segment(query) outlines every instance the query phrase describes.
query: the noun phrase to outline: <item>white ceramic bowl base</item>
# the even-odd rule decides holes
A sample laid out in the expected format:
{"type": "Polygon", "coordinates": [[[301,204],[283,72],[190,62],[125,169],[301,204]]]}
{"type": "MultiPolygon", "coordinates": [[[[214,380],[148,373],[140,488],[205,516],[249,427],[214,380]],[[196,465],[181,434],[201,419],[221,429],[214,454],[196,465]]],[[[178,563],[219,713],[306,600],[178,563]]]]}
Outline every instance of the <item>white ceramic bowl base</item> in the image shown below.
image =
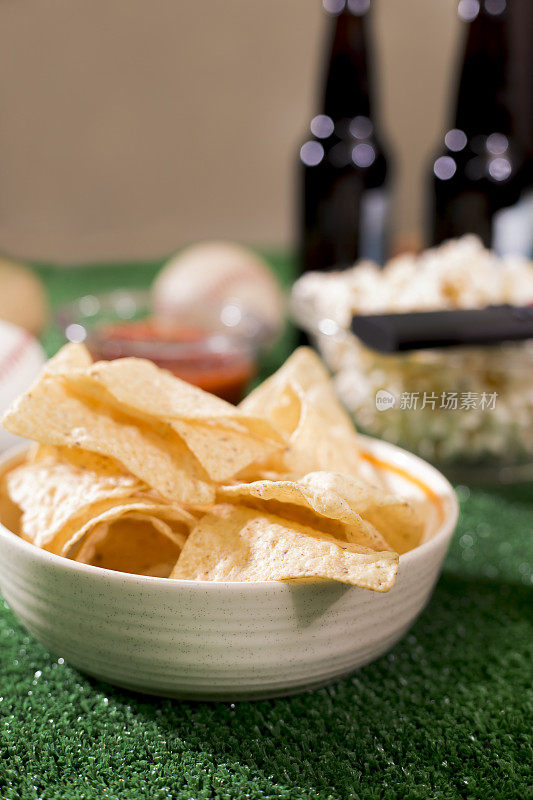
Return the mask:
{"type": "MultiPolygon", "coordinates": [[[[429,599],[457,520],[457,502],[452,487],[437,471],[418,458],[387,443],[362,437],[363,446],[371,458],[366,467],[369,476],[405,493],[425,495],[428,508],[428,541],[401,557],[396,586],[384,594],[330,582],[209,583],[180,581],[123,574],[72,562],[34,547],[0,525],[0,589],[19,620],[43,645],[81,671],[113,684],[142,692],[189,699],[232,700],[278,696],[322,685],[378,658],[404,635],[429,599]],[[430,498],[417,484],[401,475],[402,468],[428,487],[430,498]],[[389,463],[392,469],[375,469],[374,459],[389,463]]],[[[3,457],[2,470],[17,462],[21,453],[3,457]]]]}

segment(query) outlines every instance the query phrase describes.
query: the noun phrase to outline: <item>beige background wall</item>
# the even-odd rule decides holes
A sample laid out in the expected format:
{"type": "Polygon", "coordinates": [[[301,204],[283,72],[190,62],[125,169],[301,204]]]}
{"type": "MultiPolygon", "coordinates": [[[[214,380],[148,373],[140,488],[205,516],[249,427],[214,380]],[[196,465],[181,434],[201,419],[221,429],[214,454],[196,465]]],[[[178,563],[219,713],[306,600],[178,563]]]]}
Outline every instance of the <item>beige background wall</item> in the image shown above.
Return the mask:
{"type": "MultiPolygon", "coordinates": [[[[69,261],[161,255],[188,241],[206,237],[226,237],[273,246],[292,242],[295,155],[310,119],[317,110],[315,100],[324,17],[319,0],[206,0],[202,2],[163,0],[1,0],[0,5],[0,249],[25,257],[69,261]]],[[[422,186],[429,153],[442,134],[449,79],[457,43],[456,0],[376,0],[375,18],[384,125],[397,157],[395,219],[396,235],[408,236],[420,228],[422,213],[422,186]]]]}

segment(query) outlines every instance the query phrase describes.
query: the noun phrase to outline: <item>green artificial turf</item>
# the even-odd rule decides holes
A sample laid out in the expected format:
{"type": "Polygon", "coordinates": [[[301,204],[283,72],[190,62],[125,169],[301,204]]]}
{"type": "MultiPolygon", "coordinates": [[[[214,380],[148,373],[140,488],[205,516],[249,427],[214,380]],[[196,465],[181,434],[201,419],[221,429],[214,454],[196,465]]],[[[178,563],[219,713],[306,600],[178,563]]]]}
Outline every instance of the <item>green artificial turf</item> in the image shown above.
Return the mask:
{"type": "MultiPolygon", "coordinates": [[[[510,800],[532,798],[531,753],[533,633],[531,621],[533,584],[533,492],[530,484],[518,487],[458,489],[463,513],[441,579],[429,605],[406,638],[381,659],[327,688],[285,699],[233,704],[179,702],[138,696],[86,678],[63,662],[60,653],[50,654],[22,630],[7,607],[0,607],[0,796],[6,800],[99,799],[103,798],[195,800],[206,797],[233,800],[264,798],[343,800],[449,799],[510,800]]],[[[67,299],[54,284],[54,270],[44,268],[55,301],[67,299]]],[[[94,292],[93,271],[73,287],[94,292]]],[[[106,280],[116,286],[116,270],[110,270],[106,280]]]]}

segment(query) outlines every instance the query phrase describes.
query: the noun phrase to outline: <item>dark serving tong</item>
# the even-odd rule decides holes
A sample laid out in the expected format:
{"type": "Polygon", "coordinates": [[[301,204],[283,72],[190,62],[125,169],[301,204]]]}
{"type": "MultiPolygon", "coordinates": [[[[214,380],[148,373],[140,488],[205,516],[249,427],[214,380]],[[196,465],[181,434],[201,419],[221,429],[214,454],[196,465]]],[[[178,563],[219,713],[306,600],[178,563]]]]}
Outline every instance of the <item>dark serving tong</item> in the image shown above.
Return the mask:
{"type": "Polygon", "coordinates": [[[533,339],[533,306],[523,306],[499,305],[479,309],[453,310],[391,314],[357,315],[352,318],[351,328],[354,334],[368,347],[378,352],[389,353],[421,349],[479,345],[492,345],[503,342],[533,339]]]}

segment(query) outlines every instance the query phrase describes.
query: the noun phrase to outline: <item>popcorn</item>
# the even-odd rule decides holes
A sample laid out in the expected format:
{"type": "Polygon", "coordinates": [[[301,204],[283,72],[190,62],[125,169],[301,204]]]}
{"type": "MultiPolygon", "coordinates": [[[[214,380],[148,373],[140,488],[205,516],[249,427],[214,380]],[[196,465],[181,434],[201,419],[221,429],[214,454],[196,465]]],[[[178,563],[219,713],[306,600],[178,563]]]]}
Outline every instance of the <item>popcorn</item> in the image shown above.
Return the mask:
{"type": "Polygon", "coordinates": [[[294,286],[291,301],[292,311],[299,324],[313,335],[322,354],[333,373],[338,394],[359,425],[368,431],[417,451],[426,458],[440,462],[493,460],[508,463],[526,460],[533,454],[533,383],[529,377],[533,363],[533,343],[507,344],[495,347],[413,352],[388,356],[369,350],[349,331],[353,314],[473,308],[504,304],[523,305],[533,302],[533,262],[517,255],[500,257],[485,248],[477,237],[469,235],[418,254],[404,254],[390,260],[382,270],[371,262],[363,262],[343,272],[305,274],[294,286]],[[417,393],[423,396],[471,392],[479,397],[497,394],[497,403],[455,409],[426,406],[413,408],[400,407],[401,395],[417,393]],[[381,388],[391,392],[398,399],[394,406],[384,412],[376,409],[376,394],[381,388]]]}

